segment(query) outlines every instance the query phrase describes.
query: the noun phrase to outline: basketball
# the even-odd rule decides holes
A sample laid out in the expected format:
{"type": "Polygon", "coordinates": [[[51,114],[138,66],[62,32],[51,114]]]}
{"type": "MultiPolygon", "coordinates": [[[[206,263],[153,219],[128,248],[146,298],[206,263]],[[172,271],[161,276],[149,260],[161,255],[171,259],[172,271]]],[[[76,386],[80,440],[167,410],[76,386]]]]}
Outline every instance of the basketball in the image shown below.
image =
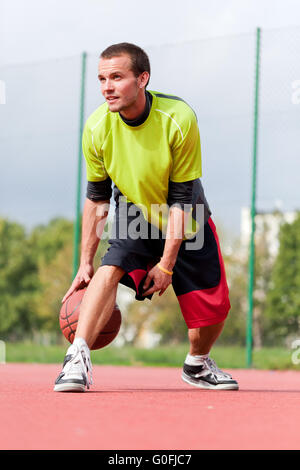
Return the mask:
{"type": "MultiPolygon", "coordinates": [[[[61,308],[59,316],[59,322],[61,330],[67,340],[71,343],[73,343],[80,311],[80,307],[82,300],[87,288],[85,288],[75,291],[64,303],[61,308]]],[[[103,348],[112,342],[119,332],[121,324],[121,312],[116,304],[110,318],[104,328],[99,334],[91,349],[94,350],[103,348]]]]}

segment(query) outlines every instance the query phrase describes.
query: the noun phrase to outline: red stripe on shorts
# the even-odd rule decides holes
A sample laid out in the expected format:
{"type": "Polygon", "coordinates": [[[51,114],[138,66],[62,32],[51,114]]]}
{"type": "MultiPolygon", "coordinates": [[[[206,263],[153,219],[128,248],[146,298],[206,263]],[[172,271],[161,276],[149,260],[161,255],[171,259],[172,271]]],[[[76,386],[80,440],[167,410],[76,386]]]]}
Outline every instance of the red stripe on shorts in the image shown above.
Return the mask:
{"type": "Polygon", "coordinates": [[[137,293],[139,293],[139,290],[140,284],[143,279],[147,273],[147,271],[142,269],[134,269],[136,270],[132,271],[129,273],[128,274],[132,279],[134,283],[136,290],[137,293]]]}
{"type": "Polygon", "coordinates": [[[211,218],[208,221],[214,235],[217,245],[221,272],[220,281],[217,287],[193,291],[177,296],[182,314],[189,329],[190,328],[197,328],[216,324],[222,322],[227,316],[230,309],[229,292],[226,277],[224,263],[214,222],[213,222],[211,218]]]}

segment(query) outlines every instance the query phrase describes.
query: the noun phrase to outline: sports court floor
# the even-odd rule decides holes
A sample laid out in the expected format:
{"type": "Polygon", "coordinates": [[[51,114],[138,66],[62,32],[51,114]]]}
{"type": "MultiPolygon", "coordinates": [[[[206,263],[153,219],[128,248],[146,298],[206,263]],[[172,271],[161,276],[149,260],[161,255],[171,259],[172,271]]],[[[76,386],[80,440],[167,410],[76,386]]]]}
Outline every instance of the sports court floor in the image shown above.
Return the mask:
{"type": "Polygon", "coordinates": [[[235,449],[300,449],[299,421],[300,417],[300,371],[283,371],[229,370],[241,385],[239,391],[209,391],[193,388],[181,381],[179,368],[93,366],[94,385],[88,393],[56,393],[52,391],[53,383],[61,368],[60,364],[43,365],[39,364],[8,364],[0,365],[0,450],[93,450],[167,450],[184,449],[188,450],[235,449]]]}

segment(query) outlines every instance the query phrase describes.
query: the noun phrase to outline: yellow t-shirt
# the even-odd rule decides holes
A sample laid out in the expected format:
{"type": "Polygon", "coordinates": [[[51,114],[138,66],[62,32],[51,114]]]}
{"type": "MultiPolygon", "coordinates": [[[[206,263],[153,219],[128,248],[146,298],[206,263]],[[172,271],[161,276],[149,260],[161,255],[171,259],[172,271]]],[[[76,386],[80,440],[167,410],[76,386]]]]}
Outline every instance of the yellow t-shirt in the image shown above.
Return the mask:
{"type": "Polygon", "coordinates": [[[151,109],[147,119],[140,125],[134,127],[126,124],[117,112],[110,112],[107,103],[102,104],[88,119],[85,126],[83,136],[83,152],[86,162],[87,180],[93,182],[104,181],[109,176],[127,200],[142,208],[145,218],[165,233],[167,218],[167,212],[164,208],[167,203],[169,180],[176,182],[184,182],[196,179],[201,177],[201,152],[199,131],[196,117],[193,110],[180,98],[149,91],[153,97],[151,109]]]}

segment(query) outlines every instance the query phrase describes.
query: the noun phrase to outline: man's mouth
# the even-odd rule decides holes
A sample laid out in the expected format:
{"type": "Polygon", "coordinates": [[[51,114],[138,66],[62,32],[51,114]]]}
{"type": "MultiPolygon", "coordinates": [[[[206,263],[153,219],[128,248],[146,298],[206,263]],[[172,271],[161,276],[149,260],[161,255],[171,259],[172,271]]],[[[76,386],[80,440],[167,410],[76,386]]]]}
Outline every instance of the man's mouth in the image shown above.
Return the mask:
{"type": "Polygon", "coordinates": [[[106,98],[107,102],[112,103],[113,103],[119,98],[115,96],[109,96],[107,97],[106,98]]]}

